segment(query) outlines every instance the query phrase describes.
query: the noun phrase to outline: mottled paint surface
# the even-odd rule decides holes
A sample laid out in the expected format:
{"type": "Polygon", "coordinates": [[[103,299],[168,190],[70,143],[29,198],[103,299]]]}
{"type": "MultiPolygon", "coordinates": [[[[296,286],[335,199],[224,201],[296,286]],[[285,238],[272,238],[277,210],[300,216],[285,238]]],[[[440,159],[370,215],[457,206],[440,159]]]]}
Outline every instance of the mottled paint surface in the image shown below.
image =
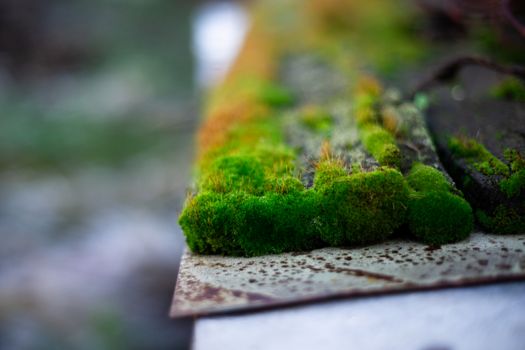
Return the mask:
{"type": "Polygon", "coordinates": [[[392,241],[367,247],[350,249],[328,248],[299,253],[292,253],[246,258],[215,256],[200,256],[186,252],[182,261],[171,311],[171,317],[217,314],[266,308],[333,298],[367,295],[410,290],[456,286],[514,279],[525,279],[525,235],[504,236],[476,233],[465,241],[436,248],[410,241],[392,241]]]}

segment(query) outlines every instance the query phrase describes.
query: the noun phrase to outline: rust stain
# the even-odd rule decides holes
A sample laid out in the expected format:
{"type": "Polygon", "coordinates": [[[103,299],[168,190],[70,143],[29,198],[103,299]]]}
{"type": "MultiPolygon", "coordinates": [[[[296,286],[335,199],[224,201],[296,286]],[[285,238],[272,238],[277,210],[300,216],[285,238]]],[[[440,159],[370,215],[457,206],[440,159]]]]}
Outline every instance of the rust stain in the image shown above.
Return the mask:
{"type": "Polygon", "coordinates": [[[344,273],[358,277],[368,277],[366,278],[381,280],[389,282],[399,283],[403,283],[404,281],[394,276],[386,275],[363,270],[355,269],[343,268],[339,267],[337,268],[333,267],[328,271],[339,273],[344,273]]]}
{"type": "Polygon", "coordinates": [[[196,281],[192,281],[191,284],[193,288],[191,290],[181,291],[180,294],[184,299],[194,302],[211,301],[220,303],[230,299],[238,298],[239,299],[244,299],[250,302],[262,302],[266,303],[274,301],[274,298],[258,293],[241,291],[239,290],[230,290],[226,288],[217,287],[206,283],[200,283],[196,281]]]}

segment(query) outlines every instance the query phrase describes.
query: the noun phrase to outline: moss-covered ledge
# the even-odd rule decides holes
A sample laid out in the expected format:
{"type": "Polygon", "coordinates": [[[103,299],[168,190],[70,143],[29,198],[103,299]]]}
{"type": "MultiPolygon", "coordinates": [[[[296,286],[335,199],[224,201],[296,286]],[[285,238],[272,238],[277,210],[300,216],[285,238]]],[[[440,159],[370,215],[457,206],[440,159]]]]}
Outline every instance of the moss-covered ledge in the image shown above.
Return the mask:
{"type": "MultiPolygon", "coordinates": [[[[385,240],[401,229],[408,229],[414,238],[430,244],[442,244],[464,239],[472,230],[472,211],[440,164],[424,124],[420,111],[412,102],[396,100],[375,78],[361,73],[363,58],[355,54],[356,46],[351,50],[325,50],[332,47],[324,25],[307,27],[305,31],[268,25],[271,19],[267,17],[281,6],[278,2],[263,3],[254,15],[255,21],[244,47],[225,82],[211,95],[207,115],[199,135],[199,152],[195,187],[189,195],[179,220],[191,250],[197,253],[252,256],[333,246],[361,245],[385,240]],[[294,37],[294,43],[285,36],[283,30],[294,37]],[[343,57],[350,57],[351,64],[343,64],[343,57]],[[323,84],[324,79],[333,83],[323,84]]],[[[390,12],[387,5],[380,13],[394,32],[401,23],[398,11],[390,12]]],[[[297,27],[312,22],[312,13],[301,11],[294,13],[297,27]]],[[[337,37],[353,37],[363,29],[343,26],[337,30],[337,37]]],[[[372,8],[363,4],[354,7],[366,17],[372,8]]]]}

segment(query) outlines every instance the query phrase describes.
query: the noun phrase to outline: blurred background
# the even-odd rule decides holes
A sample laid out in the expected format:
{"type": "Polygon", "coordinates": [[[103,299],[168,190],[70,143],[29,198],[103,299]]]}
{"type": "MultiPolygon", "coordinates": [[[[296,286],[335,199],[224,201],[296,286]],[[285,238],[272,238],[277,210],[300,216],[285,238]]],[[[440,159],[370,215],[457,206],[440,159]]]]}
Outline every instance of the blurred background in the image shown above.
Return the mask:
{"type": "Polygon", "coordinates": [[[0,0],[0,349],[185,349],[191,341],[192,321],[172,321],[167,316],[184,241],[177,220],[191,176],[193,133],[198,124],[200,92],[221,78],[238,49],[247,25],[243,8],[232,2],[200,2],[177,0],[0,0]]]}

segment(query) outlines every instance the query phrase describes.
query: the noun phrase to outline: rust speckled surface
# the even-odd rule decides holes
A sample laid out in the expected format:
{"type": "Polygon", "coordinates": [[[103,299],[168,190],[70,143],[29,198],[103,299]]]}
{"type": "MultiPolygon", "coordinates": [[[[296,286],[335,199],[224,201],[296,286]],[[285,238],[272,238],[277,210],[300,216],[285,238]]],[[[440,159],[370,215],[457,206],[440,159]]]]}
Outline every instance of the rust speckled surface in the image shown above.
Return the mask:
{"type": "Polygon", "coordinates": [[[458,286],[508,280],[525,279],[525,235],[504,236],[476,233],[466,241],[435,248],[409,241],[392,241],[367,247],[347,249],[327,248],[301,253],[291,253],[249,258],[195,255],[186,251],[182,260],[171,310],[171,317],[210,315],[254,310],[328,299],[424,289],[458,286]]]}

